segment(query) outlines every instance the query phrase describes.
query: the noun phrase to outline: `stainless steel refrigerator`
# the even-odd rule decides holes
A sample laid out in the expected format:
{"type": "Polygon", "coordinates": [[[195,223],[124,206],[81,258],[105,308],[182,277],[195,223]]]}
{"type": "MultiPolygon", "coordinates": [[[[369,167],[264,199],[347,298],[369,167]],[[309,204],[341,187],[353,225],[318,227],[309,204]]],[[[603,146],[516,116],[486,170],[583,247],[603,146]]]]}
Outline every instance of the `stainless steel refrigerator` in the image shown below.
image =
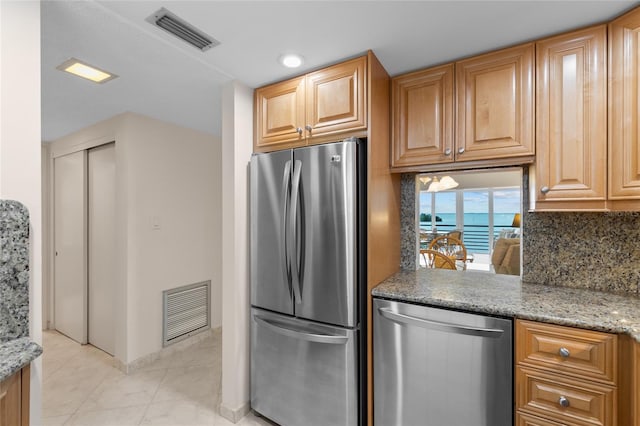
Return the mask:
{"type": "Polygon", "coordinates": [[[366,235],[365,144],[355,138],[340,142],[255,155],[251,159],[251,401],[253,410],[283,426],[314,425],[353,425],[364,424],[366,413],[365,327],[365,275],[366,235]]]}

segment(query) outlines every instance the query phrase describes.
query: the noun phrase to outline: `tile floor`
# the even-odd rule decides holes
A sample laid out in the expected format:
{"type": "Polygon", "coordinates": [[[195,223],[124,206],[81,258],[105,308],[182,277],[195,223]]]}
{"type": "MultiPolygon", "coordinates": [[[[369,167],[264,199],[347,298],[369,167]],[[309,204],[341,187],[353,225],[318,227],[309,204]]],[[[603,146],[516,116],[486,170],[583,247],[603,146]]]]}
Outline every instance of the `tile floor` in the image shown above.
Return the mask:
{"type": "MultiPolygon", "coordinates": [[[[221,334],[219,330],[210,337],[180,352],[159,360],[148,366],[129,375],[125,375],[113,365],[111,356],[90,345],[80,345],[56,331],[45,331],[43,339],[43,425],[120,426],[137,425],[232,426],[231,422],[219,415],[221,376],[221,334]]],[[[240,426],[271,426],[272,424],[250,413],[236,425],[240,426]]]]}

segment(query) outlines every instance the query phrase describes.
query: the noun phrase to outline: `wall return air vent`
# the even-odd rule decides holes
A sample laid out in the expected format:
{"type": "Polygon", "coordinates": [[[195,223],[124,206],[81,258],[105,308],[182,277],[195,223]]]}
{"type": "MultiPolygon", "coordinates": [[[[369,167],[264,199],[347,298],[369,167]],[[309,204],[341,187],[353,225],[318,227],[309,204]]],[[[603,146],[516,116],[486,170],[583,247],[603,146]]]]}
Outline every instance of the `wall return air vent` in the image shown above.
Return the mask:
{"type": "Polygon", "coordinates": [[[204,52],[221,43],[164,8],[162,8],[146,19],[150,23],[161,28],[166,31],[204,52]]]}
{"type": "Polygon", "coordinates": [[[211,281],[206,281],[163,291],[163,347],[179,341],[210,328],[210,305],[211,285],[211,281]]]}

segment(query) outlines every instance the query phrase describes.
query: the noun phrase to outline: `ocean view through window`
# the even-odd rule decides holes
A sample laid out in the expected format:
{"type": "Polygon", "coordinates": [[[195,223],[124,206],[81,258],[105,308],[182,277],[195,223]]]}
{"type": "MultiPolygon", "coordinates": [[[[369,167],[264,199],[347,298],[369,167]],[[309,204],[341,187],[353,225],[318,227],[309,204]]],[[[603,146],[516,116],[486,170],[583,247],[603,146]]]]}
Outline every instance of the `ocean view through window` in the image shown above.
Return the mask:
{"type": "Polygon", "coordinates": [[[501,237],[520,237],[520,216],[522,208],[522,171],[518,169],[509,169],[505,171],[483,171],[449,174],[458,184],[457,188],[435,192],[427,192],[428,185],[421,183],[420,176],[424,183],[426,175],[433,180],[434,174],[420,175],[417,182],[419,190],[418,211],[419,231],[422,236],[421,247],[426,244],[428,239],[454,231],[461,231],[462,239],[467,251],[472,254],[473,264],[468,265],[469,269],[492,270],[491,257],[495,243],[501,237]]]}

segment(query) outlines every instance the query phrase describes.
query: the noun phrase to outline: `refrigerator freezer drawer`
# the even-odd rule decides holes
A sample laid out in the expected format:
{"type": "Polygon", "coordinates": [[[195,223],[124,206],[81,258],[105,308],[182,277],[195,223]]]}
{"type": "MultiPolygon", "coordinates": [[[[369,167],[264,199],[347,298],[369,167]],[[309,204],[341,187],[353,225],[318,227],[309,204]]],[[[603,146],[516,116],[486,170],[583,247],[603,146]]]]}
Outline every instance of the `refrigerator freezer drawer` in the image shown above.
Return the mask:
{"type": "Polygon", "coordinates": [[[357,365],[357,330],[337,328],[276,314],[252,307],[251,322],[251,403],[254,410],[283,426],[312,425],[357,425],[358,418],[357,365]]]}
{"type": "Polygon", "coordinates": [[[375,299],[374,308],[374,424],[382,426],[407,425],[440,426],[511,426],[513,421],[512,370],[512,324],[511,320],[375,299]]]}

